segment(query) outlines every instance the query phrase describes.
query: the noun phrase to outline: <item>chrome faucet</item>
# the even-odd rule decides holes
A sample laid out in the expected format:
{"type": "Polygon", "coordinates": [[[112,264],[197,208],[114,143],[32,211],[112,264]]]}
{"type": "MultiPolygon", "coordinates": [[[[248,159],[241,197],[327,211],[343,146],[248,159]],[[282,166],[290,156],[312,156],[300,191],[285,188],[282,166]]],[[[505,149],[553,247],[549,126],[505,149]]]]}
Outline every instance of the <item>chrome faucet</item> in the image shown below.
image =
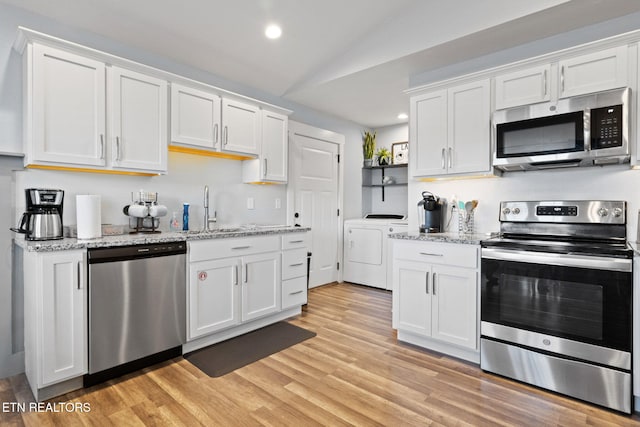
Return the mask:
{"type": "Polygon", "coordinates": [[[210,223],[216,223],[217,219],[216,217],[216,213],[214,210],[214,214],[213,218],[209,218],[209,189],[208,185],[205,185],[204,192],[204,231],[211,231],[210,223]]]}

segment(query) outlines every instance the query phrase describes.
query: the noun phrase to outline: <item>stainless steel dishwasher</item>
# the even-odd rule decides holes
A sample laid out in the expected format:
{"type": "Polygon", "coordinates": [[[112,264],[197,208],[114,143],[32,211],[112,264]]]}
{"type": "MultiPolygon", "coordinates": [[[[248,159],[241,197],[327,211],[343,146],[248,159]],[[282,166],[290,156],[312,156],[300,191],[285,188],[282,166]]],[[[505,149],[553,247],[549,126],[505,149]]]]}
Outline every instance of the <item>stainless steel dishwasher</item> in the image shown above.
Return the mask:
{"type": "Polygon", "coordinates": [[[83,378],[86,387],[181,354],[186,335],[186,242],[165,243],[94,249],[88,250],[89,364],[89,374],[83,378]]]}

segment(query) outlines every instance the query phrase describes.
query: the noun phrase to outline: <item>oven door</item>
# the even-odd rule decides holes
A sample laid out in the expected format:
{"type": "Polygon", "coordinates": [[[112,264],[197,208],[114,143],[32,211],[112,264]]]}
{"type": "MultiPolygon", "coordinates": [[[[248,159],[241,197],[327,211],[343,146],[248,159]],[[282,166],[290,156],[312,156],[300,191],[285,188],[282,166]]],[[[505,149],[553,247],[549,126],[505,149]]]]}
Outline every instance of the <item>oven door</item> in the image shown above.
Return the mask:
{"type": "Polygon", "coordinates": [[[484,336],[546,351],[626,369],[630,369],[632,310],[632,259],[550,253],[492,248],[482,248],[481,313],[481,332],[484,336]]]}

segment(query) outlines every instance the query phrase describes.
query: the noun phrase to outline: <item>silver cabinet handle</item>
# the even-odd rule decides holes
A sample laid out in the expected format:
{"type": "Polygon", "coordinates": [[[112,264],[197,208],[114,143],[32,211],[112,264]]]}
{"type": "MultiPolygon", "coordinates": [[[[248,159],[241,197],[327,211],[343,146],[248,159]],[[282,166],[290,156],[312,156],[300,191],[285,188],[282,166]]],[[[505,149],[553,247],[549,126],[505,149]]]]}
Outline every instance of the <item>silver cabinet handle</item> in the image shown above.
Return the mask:
{"type": "Polygon", "coordinates": [[[248,263],[245,263],[245,272],[244,283],[248,283],[248,263]]]}
{"type": "Polygon", "coordinates": [[[120,149],[120,138],[118,137],[116,137],[116,161],[119,161],[120,159],[120,154],[121,156],[120,149]]]}
{"type": "Polygon", "coordinates": [[[289,265],[291,267],[295,267],[304,265],[304,263],[298,263],[289,265]]]}
{"type": "Polygon", "coordinates": [[[443,255],[444,254],[431,253],[423,252],[418,253],[421,255],[429,256],[433,256],[442,257],[443,255]]]}
{"type": "Polygon", "coordinates": [[[546,68],[543,72],[543,95],[546,96],[547,94],[547,72],[546,68]]]}
{"type": "Polygon", "coordinates": [[[78,262],[77,265],[77,288],[78,290],[82,289],[81,282],[82,282],[81,277],[81,262],[78,262]]]}
{"type": "Polygon", "coordinates": [[[565,78],[564,68],[565,70],[564,64],[561,68],[560,78],[561,82],[561,96],[564,91],[565,87],[565,81],[564,83],[565,78]]]}
{"type": "Polygon", "coordinates": [[[216,123],[213,130],[214,132],[214,148],[216,144],[217,145],[219,138],[218,131],[219,125],[216,123]]]}
{"type": "Polygon", "coordinates": [[[434,271],[432,274],[432,293],[435,297],[436,293],[436,274],[434,271]]]}
{"type": "Polygon", "coordinates": [[[223,137],[224,145],[227,145],[228,143],[228,126],[224,126],[224,130],[223,137]]]}
{"type": "Polygon", "coordinates": [[[230,249],[235,250],[239,250],[248,249],[252,246],[240,246],[238,247],[233,247],[230,249]]]}
{"type": "Polygon", "coordinates": [[[429,274],[427,271],[426,276],[426,284],[425,288],[426,294],[429,294],[429,274]]]}
{"type": "MultiPolygon", "coordinates": [[[[305,240],[296,240],[294,241],[289,241],[290,244],[301,243],[305,242],[303,241],[305,240]]],[[[353,232],[351,231],[353,230],[349,230],[349,233],[353,232]]]]}
{"type": "Polygon", "coordinates": [[[105,155],[105,149],[104,138],[104,134],[100,134],[100,158],[101,160],[104,159],[105,155]]]}
{"type": "Polygon", "coordinates": [[[236,264],[234,268],[234,280],[233,278],[234,286],[237,285],[238,285],[238,265],[236,264]]]}
{"type": "Polygon", "coordinates": [[[445,169],[445,148],[442,148],[441,155],[441,159],[442,169],[445,169]]]}
{"type": "Polygon", "coordinates": [[[299,290],[301,291],[298,291],[290,293],[290,295],[293,295],[300,294],[304,291],[303,290],[299,290]]]}
{"type": "Polygon", "coordinates": [[[448,149],[448,168],[452,168],[452,149],[450,146],[448,149]]]}
{"type": "Polygon", "coordinates": [[[267,166],[268,166],[267,162],[267,158],[265,158],[264,161],[264,171],[263,176],[266,177],[267,173],[267,166]]]}

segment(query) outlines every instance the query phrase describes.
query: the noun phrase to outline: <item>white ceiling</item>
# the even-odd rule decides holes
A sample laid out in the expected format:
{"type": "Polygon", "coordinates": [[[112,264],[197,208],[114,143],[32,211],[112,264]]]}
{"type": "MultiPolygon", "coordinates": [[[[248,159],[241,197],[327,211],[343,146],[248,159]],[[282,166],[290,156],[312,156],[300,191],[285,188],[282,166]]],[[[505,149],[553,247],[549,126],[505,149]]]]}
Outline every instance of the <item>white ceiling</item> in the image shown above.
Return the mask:
{"type": "Polygon", "coordinates": [[[397,114],[408,110],[408,98],[402,91],[407,89],[410,76],[640,10],[640,0],[288,0],[187,0],[180,2],[167,0],[0,0],[0,2],[23,8],[67,25],[96,33],[131,46],[146,50],[239,83],[372,128],[398,123],[397,114]],[[264,38],[264,29],[271,21],[280,24],[284,30],[281,39],[275,41],[264,38]]]}

